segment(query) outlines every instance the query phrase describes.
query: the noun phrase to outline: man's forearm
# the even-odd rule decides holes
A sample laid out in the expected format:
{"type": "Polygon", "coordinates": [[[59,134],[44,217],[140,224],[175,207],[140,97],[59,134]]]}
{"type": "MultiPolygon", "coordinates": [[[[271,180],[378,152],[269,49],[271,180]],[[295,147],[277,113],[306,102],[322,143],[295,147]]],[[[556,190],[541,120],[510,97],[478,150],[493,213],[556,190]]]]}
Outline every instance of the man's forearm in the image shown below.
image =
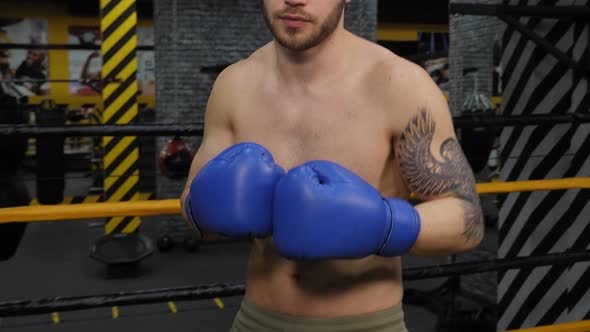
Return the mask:
{"type": "Polygon", "coordinates": [[[478,201],[471,201],[460,198],[448,197],[419,204],[416,207],[421,218],[421,230],[417,241],[411,252],[412,255],[421,256],[437,256],[454,254],[468,251],[473,249],[478,246],[482,239],[484,234],[483,218],[480,206],[478,201]]]}

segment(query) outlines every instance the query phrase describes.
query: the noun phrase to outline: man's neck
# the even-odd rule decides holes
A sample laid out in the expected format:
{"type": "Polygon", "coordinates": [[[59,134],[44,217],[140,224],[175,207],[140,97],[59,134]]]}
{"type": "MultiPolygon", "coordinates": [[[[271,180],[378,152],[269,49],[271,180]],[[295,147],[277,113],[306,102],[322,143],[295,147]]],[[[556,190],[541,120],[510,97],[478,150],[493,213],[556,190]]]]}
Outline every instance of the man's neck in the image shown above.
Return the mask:
{"type": "Polygon", "coordinates": [[[280,81],[290,85],[297,85],[301,84],[308,85],[328,81],[340,72],[345,67],[346,59],[348,54],[346,44],[350,42],[347,31],[343,29],[339,29],[319,45],[307,50],[298,52],[289,50],[275,43],[277,71],[280,81]]]}

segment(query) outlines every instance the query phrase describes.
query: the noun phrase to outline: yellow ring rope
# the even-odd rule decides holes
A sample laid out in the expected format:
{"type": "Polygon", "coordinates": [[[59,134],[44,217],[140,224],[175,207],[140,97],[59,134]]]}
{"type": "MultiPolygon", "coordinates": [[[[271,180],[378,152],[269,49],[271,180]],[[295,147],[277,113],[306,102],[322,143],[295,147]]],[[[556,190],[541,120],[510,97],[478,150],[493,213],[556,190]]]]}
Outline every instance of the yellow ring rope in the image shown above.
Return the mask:
{"type": "Polygon", "coordinates": [[[562,323],[548,326],[543,326],[518,330],[508,331],[506,332],[567,332],[586,332],[590,331],[590,321],[579,321],[575,322],[562,323]]]}
{"type": "MultiPolygon", "coordinates": [[[[180,203],[178,199],[141,201],[129,202],[115,202],[93,203],[66,205],[40,205],[27,207],[7,208],[0,209],[0,223],[15,222],[27,222],[60,221],[76,219],[96,218],[120,216],[139,216],[174,215],[180,213],[180,203]]],[[[590,178],[577,177],[573,178],[504,182],[482,183],[477,185],[478,194],[491,194],[519,192],[579,189],[590,189],[590,178]]],[[[590,331],[590,321],[581,321],[512,331],[513,332],[554,332],[562,331],[577,332],[590,331]]]]}
{"type": "MultiPolygon", "coordinates": [[[[15,222],[31,222],[60,221],[82,219],[102,218],[122,216],[142,216],[177,215],[181,212],[179,199],[169,199],[167,200],[157,200],[122,202],[110,202],[64,205],[43,205],[0,209],[0,223],[15,222]]],[[[478,193],[483,194],[535,191],[578,189],[590,189],[590,178],[575,178],[505,182],[483,183],[477,185],[478,193]]]]}
{"type": "Polygon", "coordinates": [[[590,177],[575,177],[571,178],[538,180],[503,182],[481,183],[477,185],[477,190],[479,194],[491,194],[516,192],[539,191],[561,190],[574,189],[590,189],[590,177]]]}

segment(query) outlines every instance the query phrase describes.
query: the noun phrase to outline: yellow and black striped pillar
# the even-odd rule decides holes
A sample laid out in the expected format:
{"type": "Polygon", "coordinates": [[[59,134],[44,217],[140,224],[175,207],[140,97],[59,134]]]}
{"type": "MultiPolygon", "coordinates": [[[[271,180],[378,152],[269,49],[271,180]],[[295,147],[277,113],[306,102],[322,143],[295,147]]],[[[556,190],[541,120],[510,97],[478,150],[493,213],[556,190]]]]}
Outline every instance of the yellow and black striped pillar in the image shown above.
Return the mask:
{"type": "MultiPolygon", "coordinates": [[[[103,108],[103,121],[104,125],[129,124],[136,119],[138,112],[137,94],[138,95],[136,48],[137,50],[137,17],[135,0],[100,0],[102,42],[101,46],[102,60],[102,78],[105,83],[102,90],[103,108]]],[[[137,200],[139,196],[138,188],[139,172],[138,164],[139,150],[137,137],[105,137],[103,141],[104,155],[103,164],[105,176],[104,183],[104,201],[124,201],[137,200]]],[[[105,233],[132,233],[136,231],[141,223],[139,217],[128,216],[109,219],[105,225],[105,233]]]]}

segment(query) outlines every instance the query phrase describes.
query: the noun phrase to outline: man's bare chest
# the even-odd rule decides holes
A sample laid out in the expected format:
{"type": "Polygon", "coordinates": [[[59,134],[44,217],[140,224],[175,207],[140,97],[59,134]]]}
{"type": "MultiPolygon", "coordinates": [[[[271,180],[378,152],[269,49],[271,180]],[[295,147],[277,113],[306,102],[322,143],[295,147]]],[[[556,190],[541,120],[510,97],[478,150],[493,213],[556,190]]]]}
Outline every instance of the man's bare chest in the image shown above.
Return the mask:
{"type": "Polygon", "coordinates": [[[385,113],[373,102],[357,96],[335,95],[328,98],[318,98],[298,99],[277,97],[251,100],[244,104],[235,114],[234,128],[237,141],[254,141],[267,147],[272,153],[276,161],[287,170],[307,161],[321,159],[337,162],[361,175],[371,182],[377,182],[392,154],[391,135],[385,113]]]}

